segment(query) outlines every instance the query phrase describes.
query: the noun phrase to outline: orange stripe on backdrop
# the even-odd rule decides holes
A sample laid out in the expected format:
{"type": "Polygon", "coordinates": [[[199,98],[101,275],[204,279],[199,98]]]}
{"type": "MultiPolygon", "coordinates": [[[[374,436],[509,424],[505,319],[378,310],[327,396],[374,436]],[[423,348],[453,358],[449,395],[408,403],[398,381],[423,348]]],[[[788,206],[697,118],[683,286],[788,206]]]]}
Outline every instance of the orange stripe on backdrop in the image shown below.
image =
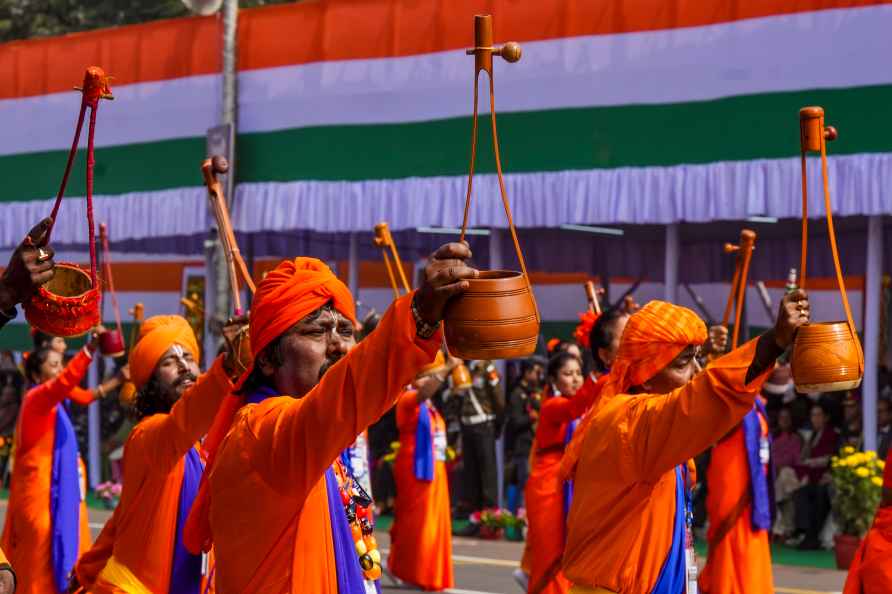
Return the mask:
{"type": "MultiPolygon", "coordinates": [[[[851,8],[892,3],[892,0],[749,0],[743,3],[714,0],[605,0],[540,0],[522,3],[515,0],[310,0],[298,3],[242,10],[239,25],[239,69],[248,70],[331,60],[395,57],[458,49],[472,44],[471,16],[480,13],[494,14],[496,39],[525,41],[701,26],[752,18],[838,8],[851,8]]],[[[86,65],[99,64],[115,77],[114,83],[120,85],[219,72],[220,25],[218,17],[191,17],[45,39],[0,44],[1,99],[68,91],[78,82],[86,65]]]]}

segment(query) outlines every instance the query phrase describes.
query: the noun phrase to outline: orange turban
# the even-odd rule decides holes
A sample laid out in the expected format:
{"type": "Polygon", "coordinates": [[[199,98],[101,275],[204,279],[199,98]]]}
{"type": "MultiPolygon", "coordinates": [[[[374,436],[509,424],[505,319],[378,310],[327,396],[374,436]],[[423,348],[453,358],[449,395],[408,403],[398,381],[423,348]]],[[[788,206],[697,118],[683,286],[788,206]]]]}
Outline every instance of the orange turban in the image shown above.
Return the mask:
{"type": "Polygon", "coordinates": [[[650,302],[630,317],[621,338],[616,357],[612,365],[605,389],[610,390],[612,384],[612,395],[624,393],[632,387],[640,385],[653,377],[668,365],[686,348],[691,345],[701,345],[707,340],[706,324],[690,309],[657,300],[650,302]]]}
{"type": "Polygon", "coordinates": [[[138,340],[131,350],[129,357],[129,363],[132,381],[138,389],[143,387],[149,380],[153,373],[156,366],[166,351],[176,343],[188,351],[198,360],[200,353],[200,349],[193,329],[183,317],[175,315],[161,315],[151,317],[144,321],[141,326],[138,340]]]}
{"type": "Polygon", "coordinates": [[[299,257],[291,261],[283,261],[261,281],[252,301],[250,316],[250,330],[252,353],[255,358],[268,344],[308,315],[329,302],[333,303],[334,308],[357,325],[354,301],[349,289],[334,275],[326,264],[315,258],[299,257]]]}
{"type": "MultiPolygon", "coordinates": [[[[625,393],[631,388],[640,385],[649,380],[667,366],[688,346],[703,344],[707,338],[707,331],[704,323],[692,310],[666,302],[654,300],[650,302],[631,316],[623,332],[615,360],[611,366],[609,377],[601,391],[600,402],[605,402],[614,396],[625,393]]],[[[590,421],[596,415],[589,413],[575,432],[562,460],[560,474],[565,479],[571,476],[581,453],[583,439],[590,421]]]]}

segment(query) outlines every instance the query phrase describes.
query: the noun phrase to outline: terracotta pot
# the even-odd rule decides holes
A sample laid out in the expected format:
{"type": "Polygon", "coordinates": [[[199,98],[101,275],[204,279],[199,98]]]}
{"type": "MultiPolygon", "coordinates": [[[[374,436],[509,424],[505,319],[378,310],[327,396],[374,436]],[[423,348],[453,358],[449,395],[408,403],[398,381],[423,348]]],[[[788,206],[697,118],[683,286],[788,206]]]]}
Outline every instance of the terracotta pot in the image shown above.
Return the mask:
{"type": "Polygon", "coordinates": [[[848,570],[861,543],[862,539],[852,535],[844,534],[838,534],[834,536],[834,551],[837,568],[841,570],[848,570]]]}
{"type": "Polygon", "coordinates": [[[41,331],[54,336],[69,337],[81,335],[100,323],[99,307],[100,303],[100,289],[98,281],[96,286],[92,288],[90,274],[74,264],[66,263],[57,263],[54,278],[40,288],[30,300],[23,305],[26,319],[31,325],[41,331]]]}
{"type": "Polygon", "coordinates": [[[478,534],[479,538],[486,540],[501,540],[503,536],[503,529],[484,525],[480,525],[480,529],[478,534]]]}
{"type": "Polygon", "coordinates": [[[860,385],[862,377],[860,362],[860,343],[852,335],[846,321],[837,322],[809,323],[799,328],[794,344],[791,362],[792,373],[797,392],[827,392],[854,389],[860,385]]]}
{"type": "Polygon", "coordinates": [[[468,369],[463,363],[453,368],[451,375],[452,382],[454,390],[465,390],[471,388],[473,384],[473,379],[468,369]]]}
{"type": "Polygon", "coordinates": [[[535,350],[539,334],[539,324],[536,306],[526,278],[522,273],[514,271],[495,270],[481,272],[478,278],[469,280],[469,288],[461,295],[451,300],[447,305],[444,318],[444,328],[447,345],[450,353],[464,359],[502,359],[526,357],[532,354],[535,350]]]}
{"type": "Polygon", "coordinates": [[[122,356],[126,350],[121,333],[116,329],[105,332],[99,336],[99,348],[101,353],[105,356],[116,358],[122,356]]]}

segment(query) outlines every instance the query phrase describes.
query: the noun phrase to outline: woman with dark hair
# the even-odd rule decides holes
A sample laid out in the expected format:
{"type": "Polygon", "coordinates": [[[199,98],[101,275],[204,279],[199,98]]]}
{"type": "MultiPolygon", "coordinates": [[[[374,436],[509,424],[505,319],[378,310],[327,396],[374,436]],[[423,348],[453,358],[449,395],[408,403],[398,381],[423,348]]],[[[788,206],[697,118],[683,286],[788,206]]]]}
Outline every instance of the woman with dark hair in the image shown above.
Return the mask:
{"type": "Polygon", "coordinates": [[[559,352],[550,359],[546,372],[546,392],[541,407],[531,458],[531,471],[525,489],[528,522],[527,547],[524,556],[529,565],[530,572],[528,592],[540,594],[567,594],[570,585],[559,571],[565,543],[565,519],[569,506],[570,488],[559,480],[558,473],[565,446],[572,436],[576,421],[591,404],[589,397],[593,392],[579,392],[583,382],[582,365],[580,359],[568,352],[559,352]]]}
{"type": "Polygon", "coordinates": [[[803,446],[800,462],[795,466],[798,476],[803,484],[794,494],[795,518],[797,533],[804,535],[804,539],[798,547],[804,550],[815,550],[820,548],[819,536],[830,510],[829,486],[830,482],[830,458],[837,453],[839,438],[838,433],[830,424],[830,412],[827,406],[822,403],[812,406],[810,415],[813,433],[803,446]]]}
{"type": "MultiPolygon", "coordinates": [[[[86,490],[84,464],[79,455],[74,429],[63,401],[76,396],[72,389],[82,381],[93,358],[102,327],[92,333],[84,348],[63,368],[62,353],[47,346],[31,354],[25,364],[26,379],[34,385],[25,395],[19,416],[15,436],[16,462],[13,469],[10,494],[2,540],[3,547],[19,577],[18,592],[43,593],[64,591],[68,584],[68,577],[78,556],[90,548],[91,540],[84,497],[86,490]]],[[[91,391],[88,398],[77,399],[78,404],[87,404],[94,398],[91,391]]]]}
{"type": "Polygon", "coordinates": [[[622,334],[629,317],[628,313],[618,308],[605,310],[598,318],[593,326],[589,336],[589,344],[597,375],[601,376],[607,373],[616,355],[622,334]]]}

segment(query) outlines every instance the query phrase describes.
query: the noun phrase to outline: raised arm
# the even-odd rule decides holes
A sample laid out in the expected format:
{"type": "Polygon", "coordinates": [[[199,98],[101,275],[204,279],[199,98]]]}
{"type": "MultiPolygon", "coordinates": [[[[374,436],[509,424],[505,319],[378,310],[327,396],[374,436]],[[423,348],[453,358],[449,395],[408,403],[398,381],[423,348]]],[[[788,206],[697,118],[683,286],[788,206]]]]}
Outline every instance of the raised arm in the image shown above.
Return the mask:
{"type": "Polygon", "coordinates": [[[391,407],[407,385],[424,365],[432,362],[443,338],[440,330],[426,340],[416,335],[416,325],[409,307],[414,293],[401,298],[392,304],[375,330],[329,370],[325,374],[318,385],[303,398],[291,400],[281,414],[269,414],[255,422],[257,441],[252,455],[254,466],[274,488],[302,498],[342,451],[355,440],[356,436],[391,407]]]}
{"type": "Polygon", "coordinates": [[[188,388],[181,397],[172,407],[169,414],[155,415],[144,420],[135,427],[126,447],[128,455],[145,455],[148,463],[147,467],[155,469],[162,473],[168,472],[208,430],[222,401],[234,388],[224,367],[224,355],[220,355],[214,363],[209,371],[201,375],[193,386],[188,388]]]}
{"type": "Polygon", "coordinates": [[[29,415],[45,416],[50,414],[52,408],[70,396],[74,388],[78,387],[86,374],[92,359],[92,353],[85,347],[74,356],[57,377],[41,384],[32,389],[27,396],[26,403],[22,407],[27,406],[29,415]]]}
{"type": "Polygon", "coordinates": [[[644,481],[655,480],[675,466],[697,455],[717,441],[739,422],[753,407],[755,398],[772,367],[766,364],[756,376],[748,378],[761,338],[752,341],[716,360],[687,384],[665,395],[641,395],[636,397],[620,430],[627,450],[631,455],[636,479],[644,481]]]}

